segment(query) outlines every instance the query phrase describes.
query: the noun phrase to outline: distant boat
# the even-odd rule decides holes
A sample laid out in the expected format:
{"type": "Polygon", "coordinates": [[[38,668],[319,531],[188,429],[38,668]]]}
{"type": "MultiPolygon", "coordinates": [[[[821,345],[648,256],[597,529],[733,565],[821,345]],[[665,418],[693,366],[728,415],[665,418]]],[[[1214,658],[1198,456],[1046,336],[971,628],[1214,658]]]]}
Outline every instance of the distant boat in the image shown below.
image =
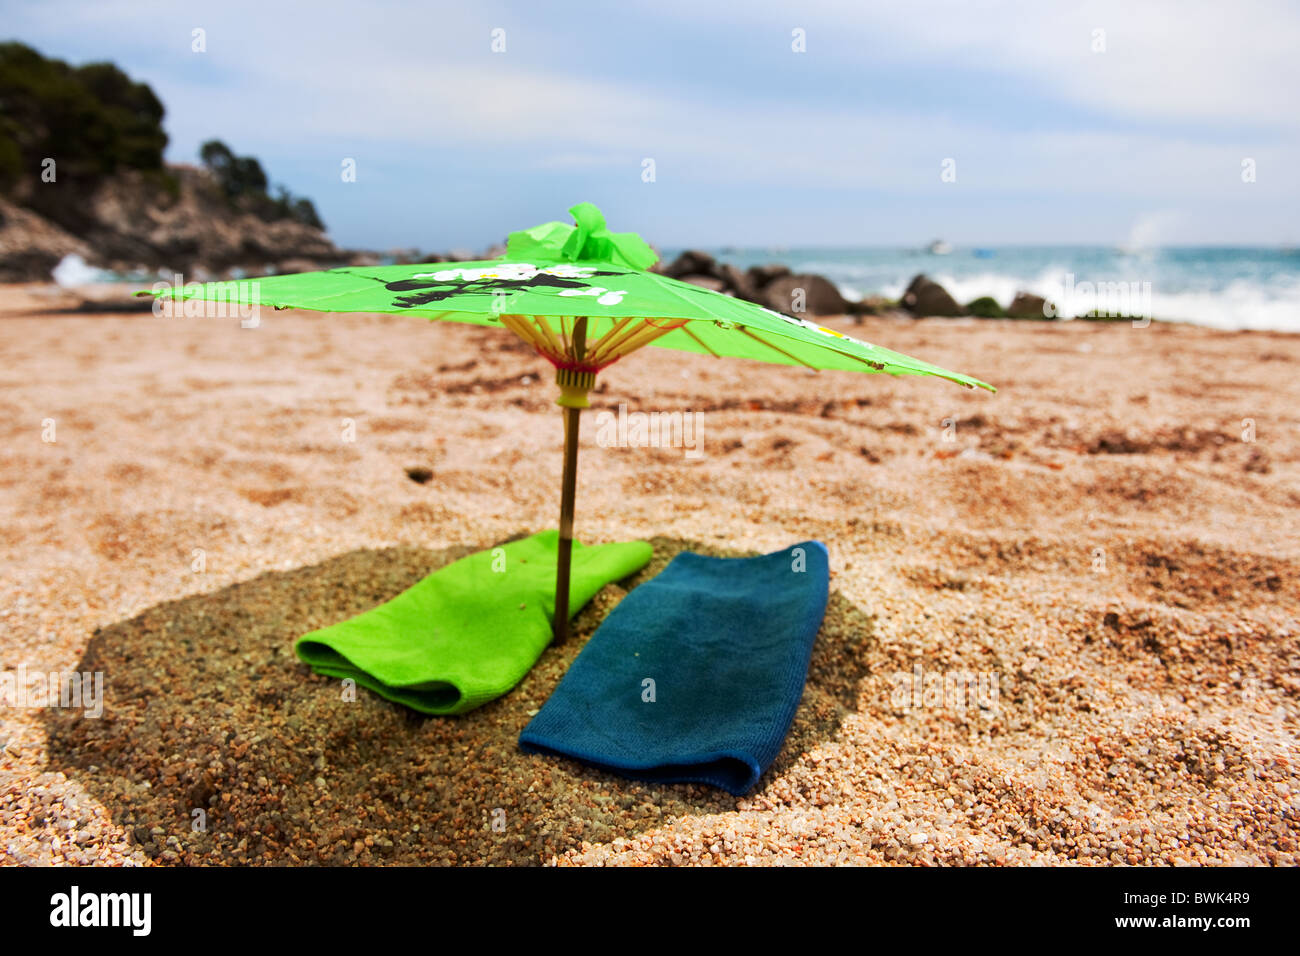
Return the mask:
{"type": "Polygon", "coordinates": [[[986,259],[995,257],[995,250],[984,248],[978,248],[972,251],[975,258],[986,259]]]}
{"type": "Polygon", "coordinates": [[[930,254],[939,255],[946,255],[952,253],[952,246],[941,239],[936,239],[927,245],[927,250],[930,254]]]}

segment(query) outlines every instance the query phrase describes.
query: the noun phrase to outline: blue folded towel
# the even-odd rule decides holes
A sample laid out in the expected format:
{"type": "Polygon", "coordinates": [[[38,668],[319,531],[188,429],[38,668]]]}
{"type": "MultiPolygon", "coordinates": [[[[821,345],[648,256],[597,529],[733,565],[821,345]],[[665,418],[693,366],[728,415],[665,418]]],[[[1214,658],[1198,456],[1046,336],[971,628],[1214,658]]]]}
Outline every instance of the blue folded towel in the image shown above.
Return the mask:
{"type": "Polygon", "coordinates": [[[828,601],[829,570],[826,546],[809,541],[759,558],[714,558],[683,551],[659,575],[631,591],[608,616],[518,741],[523,751],[567,756],[631,778],[657,782],[698,782],[716,786],[738,796],[750,790],[780,750],[802,694],[811,653],[828,601]]]}

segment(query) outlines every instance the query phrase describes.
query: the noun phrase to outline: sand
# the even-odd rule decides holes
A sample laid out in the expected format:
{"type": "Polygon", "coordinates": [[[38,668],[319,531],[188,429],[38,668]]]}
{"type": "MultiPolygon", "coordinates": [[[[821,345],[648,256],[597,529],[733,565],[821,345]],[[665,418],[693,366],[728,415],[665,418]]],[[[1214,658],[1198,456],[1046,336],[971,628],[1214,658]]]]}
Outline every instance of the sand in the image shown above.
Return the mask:
{"type": "Polygon", "coordinates": [[[632,579],[609,587],[580,615],[576,640],[549,651],[512,694],[461,719],[418,718],[363,691],[354,702],[292,657],[293,636],[378,603],[456,555],[557,523],[561,428],[550,367],[503,332],[401,317],[269,313],[255,330],[231,320],[55,313],[48,289],[0,287],[0,672],[104,674],[103,717],[68,708],[0,707],[0,863],[256,863],[742,864],[861,863],[1295,863],[1296,855],[1300,506],[1300,338],[1282,334],[1216,331],[1186,326],[879,318],[826,324],[998,384],[993,396],[935,380],[824,373],[647,349],[603,372],[592,410],[703,412],[702,458],[679,448],[598,447],[596,414],[584,420],[576,531],[585,542],[652,539],[656,562],[632,579]],[[683,547],[723,554],[766,552],[812,536],[830,547],[833,596],[795,726],[778,761],[745,799],[697,786],[647,786],[515,749],[518,732],[616,601],[683,547]]]}

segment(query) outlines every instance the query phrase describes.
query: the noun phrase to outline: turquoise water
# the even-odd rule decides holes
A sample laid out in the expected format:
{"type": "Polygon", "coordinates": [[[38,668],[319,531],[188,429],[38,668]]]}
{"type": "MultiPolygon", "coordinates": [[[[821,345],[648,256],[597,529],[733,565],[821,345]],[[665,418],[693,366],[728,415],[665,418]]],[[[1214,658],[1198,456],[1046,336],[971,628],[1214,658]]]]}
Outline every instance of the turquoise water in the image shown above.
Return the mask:
{"type": "MultiPolygon", "coordinates": [[[[1062,316],[1079,315],[1093,308],[1126,314],[1145,314],[1225,328],[1257,328],[1300,332],[1300,250],[1275,248],[1177,247],[1126,250],[1096,246],[1038,246],[1032,247],[954,248],[946,255],[914,249],[869,248],[709,249],[719,259],[742,267],[769,262],[785,263],[795,271],[820,273],[835,283],[850,299],[873,294],[897,299],[915,274],[923,272],[942,284],[962,303],[990,294],[1005,307],[1018,290],[1030,291],[1058,304],[1062,316]]],[[[668,259],[679,250],[665,250],[668,259]]]]}

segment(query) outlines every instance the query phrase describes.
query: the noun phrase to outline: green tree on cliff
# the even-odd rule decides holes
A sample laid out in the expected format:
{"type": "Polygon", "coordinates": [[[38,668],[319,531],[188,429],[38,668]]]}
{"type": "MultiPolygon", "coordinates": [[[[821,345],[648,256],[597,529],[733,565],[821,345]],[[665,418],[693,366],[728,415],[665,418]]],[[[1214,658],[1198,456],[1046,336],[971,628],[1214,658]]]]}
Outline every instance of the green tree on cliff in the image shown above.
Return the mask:
{"type": "MultiPolygon", "coordinates": [[[[0,194],[21,192],[19,200],[76,232],[87,215],[86,196],[104,179],[126,169],[149,174],[174,193],[177,183],[164,166],[163,153],[168,141],[161,125],[165,109],[148,85],[136,82],[111,63],[90,63],[77,68],[16,42],[0,43],[0,194]],[[60,189],[37,189],[45,160],[54,160],[60,189]]],[[[256,157],[235,155],[224,143],[214,140],[203,144],[199,155],[232,205],[271,221],[290,219],[320,230],[325,228],[310,200],[294,196],[281,186],[274,198],[268,193],[269,179],[256,157]]]]}
{"type": "Polygon", "coordinates": [[[161,126],[165,108],[146,84],[135,82],[111,63],[93,63],[75,68],[63,61],[47,58],[23,43],[0,43],[0,190],[11,191],[25,178],[39,178],[44,160],[55,159],[59,181],[90,185],[122,168],[161,172],[167,137],[161,126]]]}
{"type": "Polygon", "coordinates": [[[226,196],[233,204],[250,211],[267,221],[289,218],[311,227],[323,230],[324,226],[310,200],[294,196],[282,185],[277,187],[277,196],[273,199],[268,192],[269,181],[258,159],[238,156],[224,143],[218,140],[209,140],[202,145],[199,152],[200,158],[226,196]]]}

